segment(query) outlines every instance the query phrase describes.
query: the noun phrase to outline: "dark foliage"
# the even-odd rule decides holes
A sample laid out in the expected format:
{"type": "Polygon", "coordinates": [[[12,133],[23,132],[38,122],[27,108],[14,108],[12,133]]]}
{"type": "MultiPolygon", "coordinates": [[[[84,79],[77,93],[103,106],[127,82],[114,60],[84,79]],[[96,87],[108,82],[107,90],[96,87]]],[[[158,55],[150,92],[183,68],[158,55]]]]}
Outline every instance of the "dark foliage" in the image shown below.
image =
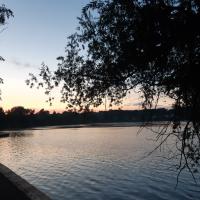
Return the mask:
{"type": "MultiPolygon", "coordinates": [[[[178,167],[180,171],[185,168],[189,169],[191,173],[199,168],[200,160],[200,90],[199,78],[200,58],[200,0],[92,0],[82,9],[82,13],[79,22],[80,26],[75,34],[71,35],[67,44],[65,57],[58,57],[59,62],[58,68],[55,72],[51,73],[48,67],[44,65],[41,70],[42,83],[37,81],[36,77],[32,75],[32,80],[26,82],[32,86],[35,82],[42,86],[46,86],[46,93],[50,95],[52,89],[57,85],[61,85],[62,89],[62,101],[67,103],[69,107],[77,107],[88,110],[91,105],[97,107],[103,103],[104,98],[107,98],[111,104],[118,104],[132,89],[137,88],[141,92],[144,99],[143,108],[151,108],[157,105],[160,96],[166,96],[170,98],[174,101],[173,105],[176,113],[172,121],[173,131],[166,130],[158,133],[161,139],[160,145],[171,135],[177,135],[177,146],[180,163],[178,167]],[[181,125],[180,118],[181,111],[184,107],[188,112],[188,119],[186,124],[181,125]]],[[[51,95],[49,100],[52,100],[51,95]]]]}
{"type": "MultiPolygon", "coordinates": [[[[1,32],[5,29],[1,29],[2,26],[4,26],[8,18],[13,17],[13,12],[9,9],[6,8],[5,5],[0,5],[0,32],[1,32]]],[[[4,60],[0,55],[0,61],[4,60]]]]}
{"type": "MultiPolygon", "coordinates": [[[[19,106],[20,107],[15,107],[5,112],[1,107],[0,110],[0,129],[8,129],[27,128],[39,126],[43,126],[66,125],[80,124],[97,123],[103,123],[126,122],[149,122],[149,119],[152,119],[152,115],[154,122],[169,121],[173,118],[174,114],[174,110],[159,109],[141,110],[132,110],[128,111],[122,110],[116,110],[93,112],[86,112],[80,113],[72,111],[66,111],[62,113],[57,113],[55,112],[51,113],[43,109],[37,112],[31,109],[27,109],[23,107],[19,106]]],[[[182,120],[187,120],[187,111],[183,111],[182,120]]]]}
{"type": "MultiPolygon", "coordinates": [[[[5,5],[0,5],[0,33],[5,29],[1,29],[2,26],[4,26],[8,18],[13,17],[13,12],[9,9],[6,8],[5,5]]],[[[0,84],[4,83],[3,82],[3,80],[1,77],[0,79],[0,84]]],[[[0,61],[4,61],[4,58],[0,56],[0,61]]],[[[0,100],[1,98],[1,89],[0,91],[0,100]]]]}

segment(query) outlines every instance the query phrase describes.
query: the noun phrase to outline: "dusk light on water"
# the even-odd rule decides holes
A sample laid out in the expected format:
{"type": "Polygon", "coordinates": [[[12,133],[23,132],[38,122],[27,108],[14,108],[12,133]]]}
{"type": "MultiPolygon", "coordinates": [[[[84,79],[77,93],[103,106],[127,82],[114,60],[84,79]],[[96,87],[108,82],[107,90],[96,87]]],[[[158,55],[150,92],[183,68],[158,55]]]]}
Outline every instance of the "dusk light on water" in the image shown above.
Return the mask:
{"type": "Polygon", "coordinates": [[[0,148],[0,200],[63,200],[67,199],[88,200],[185,200],[189,199],[196,200],[200,199],[200,89],[199,79],[200,57],[200,1],[196,0],[44,0],[0,0],[0,148]]]}

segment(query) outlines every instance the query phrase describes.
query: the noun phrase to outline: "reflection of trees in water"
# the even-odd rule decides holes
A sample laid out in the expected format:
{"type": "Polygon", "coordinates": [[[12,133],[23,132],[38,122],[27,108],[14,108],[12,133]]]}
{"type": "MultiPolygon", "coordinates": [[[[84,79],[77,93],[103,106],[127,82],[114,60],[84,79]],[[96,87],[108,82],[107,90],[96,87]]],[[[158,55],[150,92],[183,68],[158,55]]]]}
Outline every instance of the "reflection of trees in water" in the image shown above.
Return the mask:
{"type": "Polygon", "coordinates": [[[33,135],[32,131],[11,131],[9,134],[10,137],[29,137],[33,135]]]}
{"type": "Polygon", "coordinates": [[[1,154],[0,155],[0,159],[2,163],[8,165],[6,164],[11,164],[11,166],[9,165],[8,166],[14,169],[15,169],[16,166],[15,166],[17,163],[17,166],[24,166],[25,163],[30,156],[32,156],[31,154],[30,147],[32,144],[32,138],[29,138],[33,136],[33,132],[28,130],[16,130],[14,131],[5,131],[8,135],[9,133],[9,137],[1,138],[0,141],[0,150],[1,154]]]}

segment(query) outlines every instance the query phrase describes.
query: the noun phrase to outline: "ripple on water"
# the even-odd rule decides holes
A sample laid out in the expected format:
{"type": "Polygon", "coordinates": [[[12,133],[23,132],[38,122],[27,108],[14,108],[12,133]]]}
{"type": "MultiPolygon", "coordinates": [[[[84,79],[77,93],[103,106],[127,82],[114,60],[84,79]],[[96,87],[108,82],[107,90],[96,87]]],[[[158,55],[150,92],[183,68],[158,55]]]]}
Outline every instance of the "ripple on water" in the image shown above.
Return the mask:
{"type": "Polygon", "coordinates": [[[200,199],[200,187],[194,184],[192,177],[186,172],[182,174],[178,188],[175,190],[177,172],[171,171],[168,167],[175,163],[170,160],[163,159],[162,152],[156,152],[143,160],[144,155],[155,147],[155,143],[144,138],[152,138],[153,134],[148,131],[144,134],[137,135],[137,127],[112,127],[100,128],[96,128],[56,129],[48,129],[28,131],[27,133],[29,137],[26,137],[26,130],[19,134],[13,134],[13,137],[0,139],[0,161],[12,169],[17,173],[45,192],[55,200],[68,199],[94,200],[103,199],[110,200],[114,199],[127,200],[131,199],[144,200],[169,200],[200,199]]]}

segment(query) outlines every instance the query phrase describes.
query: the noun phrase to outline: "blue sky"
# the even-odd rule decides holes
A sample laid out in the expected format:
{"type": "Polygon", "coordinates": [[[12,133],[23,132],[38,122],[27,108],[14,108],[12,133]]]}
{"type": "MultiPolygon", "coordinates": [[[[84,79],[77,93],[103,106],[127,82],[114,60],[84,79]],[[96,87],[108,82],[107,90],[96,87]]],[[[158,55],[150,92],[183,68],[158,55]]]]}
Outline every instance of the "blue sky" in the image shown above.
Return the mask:
{"type": "MultiPolygon", "coordinates": [[[[60,103],[59,96],[59,91],[55,92],[56,100],[51,108],[48,103],[45,102],[47,98],[42,90],[39,91],[36,89],[31,90],[26,86],[25,81],[28,77],[28,73],[38,73],[42,62],[45,62],[52,70],[56,68],[57,64],[56,58],[64,54],[64,51],[68,36],[76,31],[76,27],[78,26],[78,22],[77,17],[79,17],[81,12],[81,8],[89,2],[89,0],[1,0],[0,4],[4,4],[14,12],[14,18],[9,20],[7,24],[4,26],[5,30],[0,33],[0,55],[7,60],[4,62],[0,62],[0,75],[4,80],[4,84],[0,87],[2,91],[2,100],[0,103],[0,107],[2,107],[6,110],[14,106],[23,106],[29,108],[40,109],[42,108],[52,110],[63,111],[65,108],[65,104],[60,103]]],[[[139,102],[138,96],[132,95],[126,98],[123,108],[126,109],[131,109],[138,108],[139,102]]]]}
{"type": "MultiPolygon", "coordinates": [[[[78,24],[77,17],[80,16],[81,8],[90,0],[10,0],[5,0],[0,2],[0,4],[4,4],[14,12],[14,18],[9,20],[5,27],[6,29],[0,35],[0,55],[6,59],[6,61],[0,63],[1,70],[0,75],[4,80],[4,84],[1,88],[2,92],[2,99],[0,105],[6,109],[8,109],[14,106],[22,105],[28,107],[50,109],[48,105],[45,101],[46,98],[42,91],[30,90],[25,84],[25,79],[27,79],[29,72],[37,73],[43,61],[53,69],[57,66],[56,57],[63,55],[67,37],[75,31],[78,24]]],[[[64,109],[66,105],[60,104],[58,99],[57,101],[51,109],[64,109]]]]}
{"type": "Polygon", "coordinates": [[[63,52],[66,41],[67,36],[73,33],[78,23],[76,18],[80,15],[81,7],[86,4],[90,0],[80,0],[82,1],[74,0],[5,0],[0,2],[4,4],[9,8],[13,10],[15,16],[12,21],[11,19],[8,25],[6,25],[7,29],[5,32],[0,35],[1,45],[1,50],[7,58],[15,57],[19,59],[24,61],[31,62],[32,65],[37,64],[43,60],[47,60],[53,64],[55,64],[55,57],[63,52]]]}

